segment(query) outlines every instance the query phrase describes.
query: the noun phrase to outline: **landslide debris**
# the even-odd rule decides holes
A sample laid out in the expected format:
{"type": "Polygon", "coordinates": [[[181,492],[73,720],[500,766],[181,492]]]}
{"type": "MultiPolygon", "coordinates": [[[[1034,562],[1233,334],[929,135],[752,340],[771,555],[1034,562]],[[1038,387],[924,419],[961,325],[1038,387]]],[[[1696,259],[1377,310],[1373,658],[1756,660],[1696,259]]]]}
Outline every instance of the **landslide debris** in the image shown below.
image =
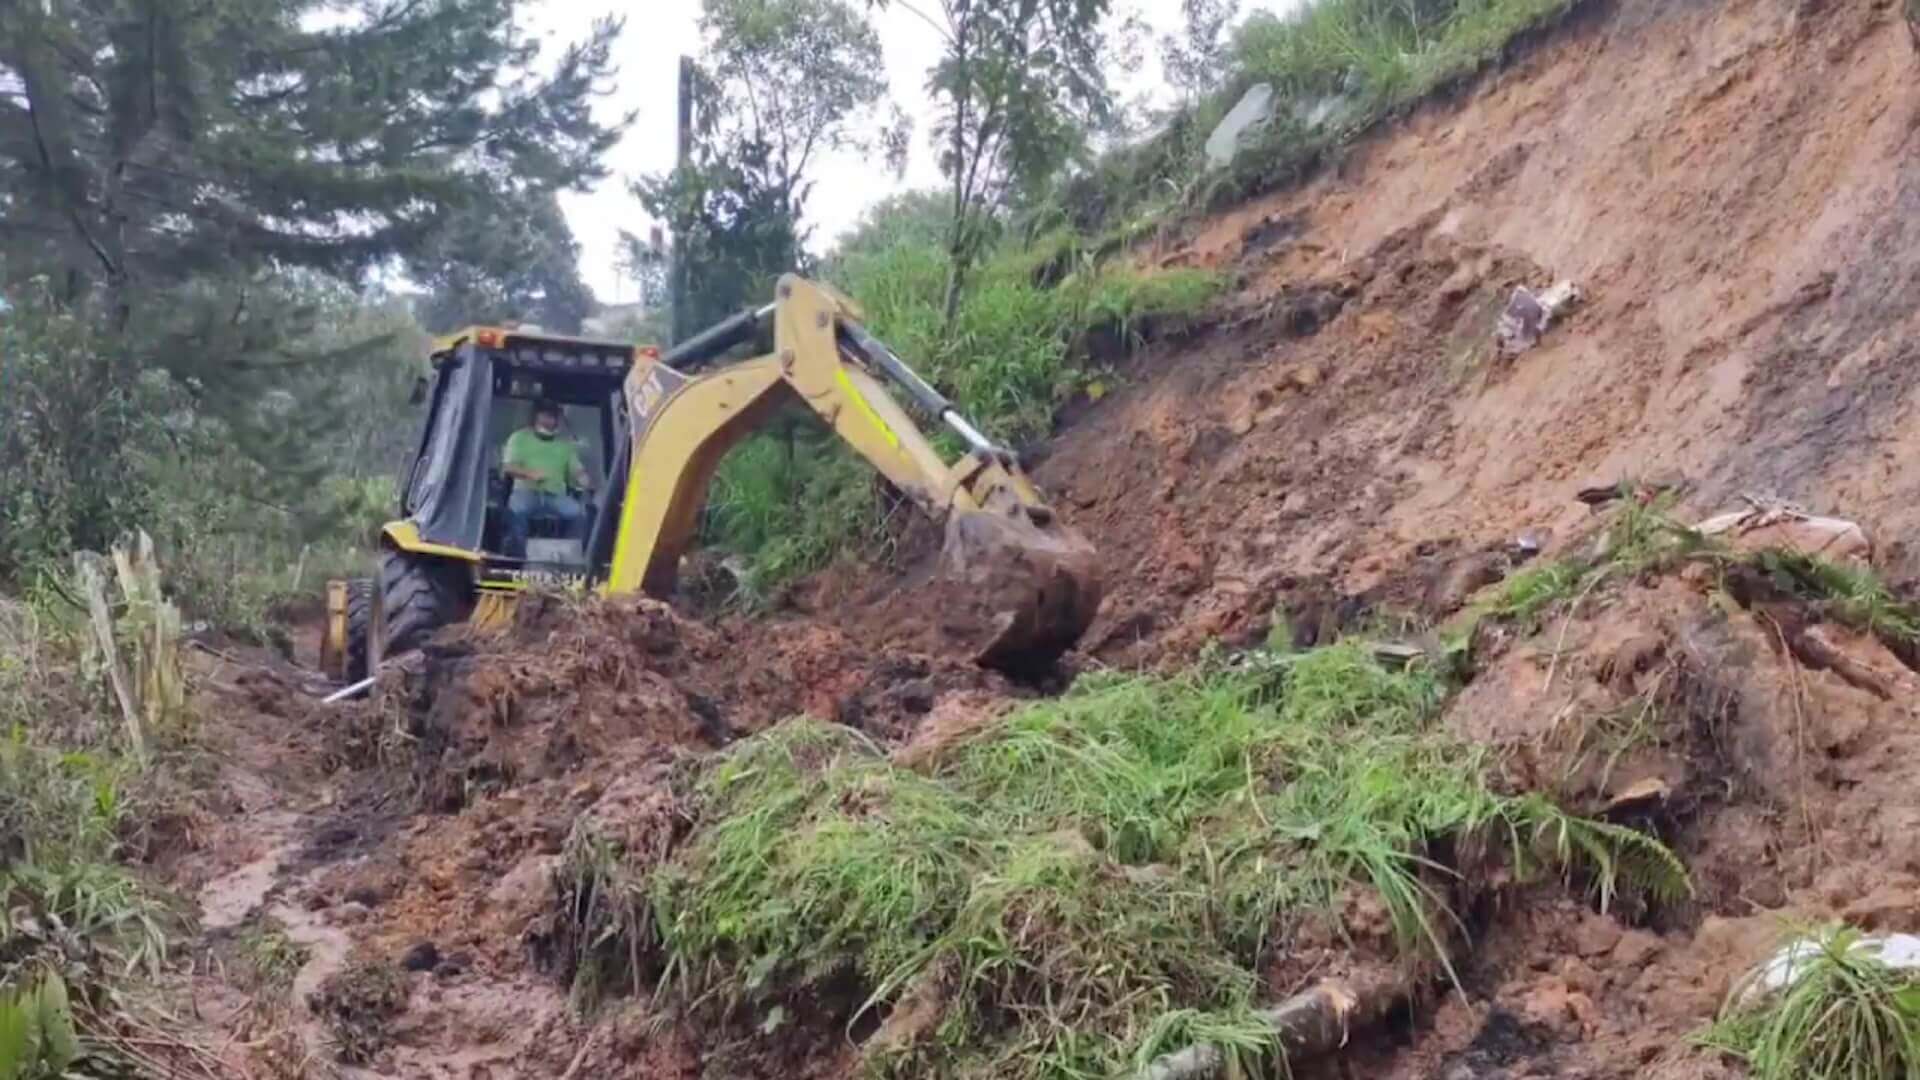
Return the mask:
{"type": "Polygon", "coordinates": [[[1430,668],[1383,669],[1357,641],[1303,654],[1260,653],[1180,677],[1090,676],[1060,700],[1031,705],[928,751],[893,757],[856,731],[811,720],[788,721],[726,749],[610,791],[578,823],[556,874],[556,906],[534,935],[538,955],[587,1000],[639,993],[693,1025],[712,1023],[773,1059],[791,1027],[852,1033],[861,1066],[895,1076],[1113,1075],[1194,1041],[1223,1043],[1248,1062],[1273,1055],[1277,1038],[1254,1011],[1316,977],[1343,976],[1368,986],[1403,968],[1416,986],[1452,970],[1463,918],[1503,874],[1526,881],[1544,867],[1579,873],[1603,899],[1622,891],[1669,903],[1686,894],[1685,873],[1654,839],[1609,823],[1567,815],[1543,797],[1494,791],[1483,761],[1433,725],[1444,694],[1430,668]]]}

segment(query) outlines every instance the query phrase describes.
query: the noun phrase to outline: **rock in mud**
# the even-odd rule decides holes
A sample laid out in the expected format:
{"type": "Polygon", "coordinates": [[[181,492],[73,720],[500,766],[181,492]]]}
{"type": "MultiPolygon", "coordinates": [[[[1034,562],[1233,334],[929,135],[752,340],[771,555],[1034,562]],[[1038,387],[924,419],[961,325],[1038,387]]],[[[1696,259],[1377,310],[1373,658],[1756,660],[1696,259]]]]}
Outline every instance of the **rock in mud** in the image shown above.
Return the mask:
{"type": "MultiPolygon", "coordinates": [[[[1737,1008],[1750,1009],[1793,986],[1810,972],[1832,943],[1814,939],[1801,939],[1791,943],[1776,953],[1763,965],[1753,972],[1734,989],[1731,999],[1737,1008]]],[[[1848,952],[1873,958],[1893,970],[1903,972],[1920,972],[1920,936],[1905,934],[1860,937],[1847,946],[1848,952]]]]}
{"type": "Polygon", "coordinates": [[[1457,610],[1477,591],[1504,578],[1508,568],[1508,558],[1498,553],[1481,552],[1461,557],[1446,566],[1429,584],[1423,607],[1430,613],[1437,615],[1449,614],[1457,610]]]}
{"type": "Polygon", "coordinates": [[[422,972],[434,969],[440,962],[441,957],[437,947],[432,941],[421,941],[410,947],[403,955],[400,966],[409,972],[422,972]]]}
{"type": "Polygon", "coordinates": [[[1251,135],[1270,122],[1275,91],[1271,84],[1259,83],[1250,87],[1210,134],[1205,145],[1208,167],[1216,169],[1229,165],[1251,135]]]}
{"type": "Polygon", "coordinates": [[[1538,294],[1524,286],[1516,287],[1497,324],[1495,335],[1496,348],[1501,356],[1511,358],[1533,348],[1551,327],[1559,316],[1581,300],[1582,294],[1578,286],[1568,281],[1561,281],[1538,294]]]}
{"type": "Polygon", "coordinates": [[[1754,504],[1747,509],[1719,515],[1700,523],[1696,529],[1704,535],[1721,537],[1740,551],[1782,550],[1829,560],[1865,565],[1871,561],[1874,545],[1865,530],[1855,522],[1839,518],[1816,516],[1783,504],[1754,504]]]}

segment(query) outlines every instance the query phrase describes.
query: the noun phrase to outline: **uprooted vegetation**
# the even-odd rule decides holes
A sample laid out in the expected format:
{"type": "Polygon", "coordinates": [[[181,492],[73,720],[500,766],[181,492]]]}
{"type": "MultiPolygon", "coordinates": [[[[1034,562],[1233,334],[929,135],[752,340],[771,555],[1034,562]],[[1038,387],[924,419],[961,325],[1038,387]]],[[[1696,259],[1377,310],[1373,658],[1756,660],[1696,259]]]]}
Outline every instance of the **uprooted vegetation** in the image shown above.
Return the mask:
{"type": "Polygon", "coordinates": [[[689,1011],[748,1009],[772,1031],[805,1000],[830,1002],[831,1020],[879,1033],[862,1045],[870,1063],[890,1075],[1116,1075],[1198,1039],[1255,1059],[1274,1055],[1278,1036],[1253,1010],[1298,988],[1337,940],[1357,950],[1333,963],[1349,975],[1367,967],[1408,971],[1407,989],[1447,974],[1485,868],[1503,864],[1521,878],[1551,867],[1583,883],[1603,906],[1622,890],[1663,902],[1686,895],[1686,872],[1655,839],[1613,824],[1574,817],[1536,794],[1504,795],[1489,785],[1486,758],[1432,728],[1443,687],[1426,669],[1385,670],[1356,642],[1301,655],[1258,655],[1175,678],[1092,676],[1061,700],[1031,706],[901,765],[852,730],[796,719],[678,772],[671,796],[634,820],[590,822],[576,832],[559,882],[558,959],[582,996],[658,986],[689,1011]]]}
{"type": "Polygon", "coordinates": [[[1718,1022],[1697,1036],[1702,1045],[1725,1052],[1746,1064],[1754,1080],[1859,1080],[1912,1075],[1920,1068],[1920,984],[1911,969],[1888,965],[1857,930],[1838,925],[1807,935],[1797,935],[1781,971],[1786,986],[1763,992],[1751,982],[1735,994],[1718,1022]]]}
{"type": "Polygon", "coordinates": [[[1790,604],[1788,635],[1802,625],[1830,622],[1872,636],[1911,666],[1920,655],[1920,606],[1896,593],[1869,564],[1834,560],[1812,553],[1773,546],[1746,551],[1674,519],[1669,497],[1631,499],[1614,516],[1589,550],[1521,569],[1464,611],[1463,626],[1487,615],[1533,630],[1553,615],[1572,619],[1590,596],[1607,586],[1689,566],[1703,567],[1716,589],[1744,607],[1790,604]]]}

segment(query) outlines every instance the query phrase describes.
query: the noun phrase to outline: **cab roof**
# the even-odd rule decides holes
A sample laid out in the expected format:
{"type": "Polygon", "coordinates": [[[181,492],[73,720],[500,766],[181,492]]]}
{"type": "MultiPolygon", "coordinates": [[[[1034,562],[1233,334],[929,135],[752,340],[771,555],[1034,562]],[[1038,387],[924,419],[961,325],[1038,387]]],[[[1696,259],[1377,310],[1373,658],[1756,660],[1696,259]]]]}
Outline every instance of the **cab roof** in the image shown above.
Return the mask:
{"type": "Polygon", "coordinates": [[[634,343],[565,335],[533,327],[508,328],[476,325],[436,338],[431,351],[436,356],[449,352],[470,341],[483,348],[510,349],[518,345],[555,345],[592,348],[597,351],[624,351],[630,360],[635,353],[652,350],[634,343]]]}

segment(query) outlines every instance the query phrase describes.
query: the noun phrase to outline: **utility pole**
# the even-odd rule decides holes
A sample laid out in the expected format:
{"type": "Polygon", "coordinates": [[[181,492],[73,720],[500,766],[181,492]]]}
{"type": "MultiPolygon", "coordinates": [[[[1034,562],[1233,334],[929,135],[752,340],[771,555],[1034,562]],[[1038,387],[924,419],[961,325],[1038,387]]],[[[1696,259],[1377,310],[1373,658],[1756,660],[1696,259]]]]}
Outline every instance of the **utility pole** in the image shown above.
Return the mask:
{"type": "MultiPolygon", "coordinates": [[[[681,209],[679,220],[672,223],[673,237],[671,272],[671,338],[676,344],[686,339],[694,330],[688,324],[689,317],[687,241],[691,231],[690,209],[681,209]]],[[[689,165],[692,147],[694,109],[695,71],[692,57],[682,55],[679,66],[677,170],[683,179],[689,165]]]]}

